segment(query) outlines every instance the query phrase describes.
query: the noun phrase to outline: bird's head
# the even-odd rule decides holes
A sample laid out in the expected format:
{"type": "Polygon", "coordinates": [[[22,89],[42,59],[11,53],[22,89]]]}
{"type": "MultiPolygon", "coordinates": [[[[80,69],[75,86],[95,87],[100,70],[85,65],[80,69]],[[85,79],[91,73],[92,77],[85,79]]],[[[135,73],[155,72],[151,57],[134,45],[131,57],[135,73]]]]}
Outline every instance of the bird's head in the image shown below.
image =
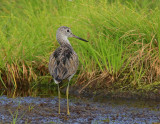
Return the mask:
{"type": "Polygon", "coordinates": [[[65,43],[66,42],[70,44],[68,40],[68,37],[73,37],[80,40],[87,42],[88,42],[88,41],[73,34],[70,28],[65,26],[60,26],[62,27],[58,28],[56,35],[56,37],[58,41],[60,44],[64,42],[65,43]]]}

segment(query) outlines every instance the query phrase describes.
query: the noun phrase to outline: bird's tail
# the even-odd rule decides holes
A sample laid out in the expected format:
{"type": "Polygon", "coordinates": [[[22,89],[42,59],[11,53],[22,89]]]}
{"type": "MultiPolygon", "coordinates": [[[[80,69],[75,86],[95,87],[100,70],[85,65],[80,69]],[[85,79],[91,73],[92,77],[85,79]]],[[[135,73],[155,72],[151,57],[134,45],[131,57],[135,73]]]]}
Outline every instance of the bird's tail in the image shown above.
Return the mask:
{"type": "Polygon", "coordinates": [[[55,83],[58,84],[63,81],[61,80],[63,79],[59,79],[57,76],[54,80],[55,83]]]}

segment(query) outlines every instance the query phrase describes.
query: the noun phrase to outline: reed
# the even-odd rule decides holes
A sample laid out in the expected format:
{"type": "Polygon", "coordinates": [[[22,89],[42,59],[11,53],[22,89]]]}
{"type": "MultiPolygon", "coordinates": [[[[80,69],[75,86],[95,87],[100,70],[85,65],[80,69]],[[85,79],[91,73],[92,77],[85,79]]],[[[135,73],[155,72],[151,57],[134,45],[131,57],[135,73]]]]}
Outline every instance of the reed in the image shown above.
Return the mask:
{"type": "Polygon", "coordinates": [[[160,81],[160,27],[159,29],[160,21],[159,17],[160,15],[160,2],[157,0],[152,1],[148,0],[141,1],[131,0],[125,2],[121,0],[108,1],[104,0],[99,1],[97,0],[77,0],[79,1],[71,0],[36,0],[32,1],[20,0],[10,1],[2,0],[0,8],[0,81],[0,85],[6,87],[13,86],[16,88],[20,85],[26,85],[43,80],[47,83],[46,79],[51,79],[48,73],[48,63],[50,54],[57,48],[58,44],[55,36],[57,28],[63,25],[70,27],[75,34],[86,39],[91,42],[87,44],[74,39],[70,39],[72,45],[76,52],[78,53],[80,61],[80,66],[77,75],[77,83],[83,82],[83,86],[85,87],[89,85],[102,83],[108,87],[108,83],[116,89],[118,88],[129,89],[137,89],[146,85],[160,81]]]}

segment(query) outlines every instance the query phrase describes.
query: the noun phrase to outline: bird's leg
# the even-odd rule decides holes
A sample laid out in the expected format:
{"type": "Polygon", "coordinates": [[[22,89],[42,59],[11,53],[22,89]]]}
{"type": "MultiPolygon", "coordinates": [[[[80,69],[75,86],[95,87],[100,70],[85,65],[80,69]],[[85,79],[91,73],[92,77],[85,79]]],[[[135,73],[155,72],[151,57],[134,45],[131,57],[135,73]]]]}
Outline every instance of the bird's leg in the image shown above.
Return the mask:
{"type": "Polygon", "coordinates": [[[66,91],[67,103],[67,115],[70,115],[69,108],[69,102],[68,98],[69,92],[69,81],[68,84],[66,91]]]}
{"type": "Polygon", "coordinates": [[[58,86],[58,92],[59,104],[58,108],[59,106],[58,111],[59,115],[60,113],[60,92],[59,83],[58,86]]]}

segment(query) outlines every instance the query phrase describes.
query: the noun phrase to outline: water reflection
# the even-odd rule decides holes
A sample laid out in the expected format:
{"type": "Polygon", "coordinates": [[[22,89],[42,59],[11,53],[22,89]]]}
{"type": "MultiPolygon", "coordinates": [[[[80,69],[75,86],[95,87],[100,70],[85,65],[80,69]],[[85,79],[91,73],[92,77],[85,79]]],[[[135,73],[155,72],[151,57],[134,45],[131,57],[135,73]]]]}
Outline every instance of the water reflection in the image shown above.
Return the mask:
{"type": "MultiPolygon", "coordinates": [[[[133,107],[144,108],[144,107],[149,108],[153,110],[160,110],[160,108],[156,108],[158,107],[156,106],[160,104],[160,101],[150,100],[146,99],[148,100],[131,99],[125,99],[105,97],[104,96],[102,97],[98,96],[88,97],[79,96],[81,97],[74,96],[74,93],[70,93],[70,99],[74,99],[76,101],[80,100],[85,101],[103,103],[111,104],[113,106],[121,105],[125,105],[133,107]]],[[[0,96],[6,95],[8,98],[25,97],[29,97],[27,96],[34,97],[39,97],[44,98],[53,97],[57,96],[57,86],[55,85],[36,85],[38,86],[30,87],[21,87],[16,89],[12,88],[5,90],[7,89],[0,89],[0,96]]],[[[61,96],[62,98],[66,98],[65,91],[66,90],[62,88],[61,91],[61,96]]]]}
{"type": "Polygon", "coordinates": [[[44,86],[40,85],[42,86],[30,87],[25,86],[27,87],[20,87],[16,89],[15,88],[1,89],[0,88],[0,93],[1,97],[3,95],[5,95],[10,98],[21,97],[25,97],[29,96],[34,97],[40,96],[38,97],[48,97],[57,96],[56,87],[46,86],[44,86]]]}

